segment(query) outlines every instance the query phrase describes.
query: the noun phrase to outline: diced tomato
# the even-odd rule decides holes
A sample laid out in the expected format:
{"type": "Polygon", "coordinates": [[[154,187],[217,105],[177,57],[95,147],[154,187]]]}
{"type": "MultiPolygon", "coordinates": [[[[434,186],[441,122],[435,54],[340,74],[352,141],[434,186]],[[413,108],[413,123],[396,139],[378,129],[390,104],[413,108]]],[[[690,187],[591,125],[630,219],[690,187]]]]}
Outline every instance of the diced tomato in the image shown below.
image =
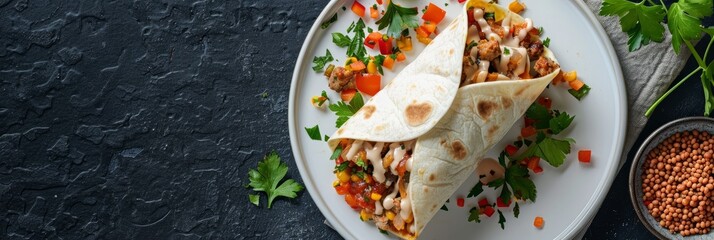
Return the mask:
{"type": "Polygon", "coordinates": [[[423,20],[433,22],[437,24],[442,21],[446,14],[446,11],[444,10],[432,3],[429,3],[425,12],[422,17],[423,20]]]}
{"type": "Polygon", "coordinates": [[[493,207],[489,205],[490,206],[486,206],[483,210],[482,213],[484,213],[487,217],[491,217],[495,212],[494,208],[493,207]]]}
{"type": "Polygon", "coordinates": [[[403,52],[399,52],[396,57],[397,62],[402,62],[402,61],[406,60],[406,56],[403,52]]]}
{"type": "Polygon", "coordinates": [[[379,92],[381,88],[381,76],[377,74],[358,74],[355,80],[357,89],[361,92],[373,96],[379,92]]]}
{"type": "Polygon", "coordinates": [[[407,160],[411,157],[409,155],[405,155],[402,160],[401,160],[397,166],[397,170],[396,168],[399,177],[403,177],[406,172],[406,164],[407,160]]]}
{"type": "Polygon", "coordinates": [[[340,184],[339,186],[335,187],[336,191],[339,195],[344,195],[348,193],[349,193],[349,188],[350,188],[349,184],[340,184]]]}
{"type": "Polygon", "coordinates": [[[365,13],[366,10],[364,6],[357,1],[355,0],[353,3],[352,7],[351,5],[351,10],[357,15],[361,17],[364,17],[365,13]]]}
{"type": "Polygon", "coordinates": [[[545,107],[549,110],[551,109],[552,104],[552,100],[550,98],[546,97],[539,97],[537,101],[539,104],[545,107]]]}
{"type": "Polygon", "coordinates": [[[361,61],[358,61],[350,63],[350,68],[354,71],[360,71],[366,68],[365,64],[361,61]]]}
{"type": "Polygon", "coordinates": [[[392,68],[393,70],[394,63],[394,59],[391,58],[391,56],[387,55],[384,60],[382,64],[385,67],[391,70],[392,68]]]}
{"type": "Polygon", "coordinates": [[[583,163],[590,163],[591,159],[591,150],[585,149],[584,150],[580,150],[578,153],[578,160],[583,163]]]}
{"type": "Polygon", "coordinates": [[[535,127],[531,126],[529,126],[521,129],[521,136],[525,138],[532,136],[536,134],[536,130],[535,127]]]}
{"type": "Polygon", "coordinates": [[[510,200],[509,198],[507,203],[504,203],[500,197],[498,197],[496,203],[497,207],[502,208],[504,208],[510,206],[511,202],[511,198],[510,200]]]}
{"type": "Polygon", "coordinates": [[[536,120],[532,119],[525,117],[524,119],[525,125],[526,127],[530,126],[534,126],[532,125],[536,122],[534,121],[536,120]]]}
{"type": "MultiPolygon", "coordinates": [[[[368,36],[364,41],[364,45],[369,48],[374,49],[377,45],[377,41],[373,40],[371,40],[368,36]]],[[[375,33],[379,33],[377,32],[372,32],[375,33]]],[[[371,32],[370,35],[372,34],[371,32]]]]}
{"type": "Polygon", "coordinates": [[[534,157],[536,156],[527,158],[527,168],[535,171],[536,168],[541,167],[539,166],[540,158],[538,157],[534,157]]]}
{"type": "Polygon", "coordinates": [[[542,172],[543,172],[543,168],[541,166],[537,166],[533,169],[531,169],[535,172],[534,173],[538,174],[542,172]]]}
{"type": "Polygon", "coordinates": [[[457,206],[459,207],[463,207],[464,205],[464,199],[462,198],[457,198],[457,206]]]}
{"type": "Polygon", "coordinates": [[[381,5],[382,3],[383,5],[383,1],[381,0],[376,0],[377,3],[381,5]]]}
{"type": "Polygon", "coordinates": [[[420,37],[425,38],[427,38],[430,34],[425,31],[422,27],[419,27],[415,28],[415,30],[416,33],[418,38],[420,37]]]}
{"type": "Polygon", "coordinates": [[[420,27],[423,31],[427,33],[427,36],[430,35],[436,31],[436,24],[432,22],[426,21],[420,27]]]}
{"type": "Polygon", "coordinates": [[[366,183],[362,181],[358,182],[351,182],[350,184],[350,188],[349,192],[352,194],[359,194],[363,192],[369,185],[366,183]]]}
{"type": "Polygon", "coordinates": [[[487,198],[484,198],[480,200],[479,201],[478,203],[479,207],[483,207],[490,206],[490,205],[487,198]]]}
{"type": "Polygon", "coordinates": [[[539,229],[541,229],[543,227],[544,223],[544,219],[542,217],[538,216],[536,218],[535,216],[534,222],[534,226],[539,229]]]}
{"type": "Polygon", "coordinates": [[[474,25],[476,22],[473,15],[473,8],[471,8],[467,10],[467,12],[468,18],[467,16],[468,22],[468,26],[474,25]]]}
{"type": "Polygon", "coordinates": [[[354,89],[343,89],[340,94],[342,101],[349,102],[353,98],[356,93],[356,90],[354,89]]]}
{"type": "Polygon", "coordinates": [[[344,158],[341,156],[339,156],[336,161],[337,166],[338,165],[344,162],[344,158]]]}
{"type": "Polygon", "coordinates": [[[516,146],[512,145],[508,144],[510,145],[507,145],[505,149],[506,153],[510,156],[513,156],[518,150],[518,148],[516,146]]]}
{"type": "Polygon", "coordinates": [[[383,35],[378,42],[379,46],[380,53],[384,55],[392,54],[393,52],[393,39],[392,37],[388,37],[385,35],[383,35]]]}
{"type": "Polygon", "coordinates": [[[458,0],[459,3],[463,3],[467,0],[458,0]]]}
{"type": "Polygon", "coordinates": [[[345,200],[349,206],[353,208],[354,209],[360,209],[359,204],[355,196],[351,194],[346,194],[345,196],[345,200]]]}

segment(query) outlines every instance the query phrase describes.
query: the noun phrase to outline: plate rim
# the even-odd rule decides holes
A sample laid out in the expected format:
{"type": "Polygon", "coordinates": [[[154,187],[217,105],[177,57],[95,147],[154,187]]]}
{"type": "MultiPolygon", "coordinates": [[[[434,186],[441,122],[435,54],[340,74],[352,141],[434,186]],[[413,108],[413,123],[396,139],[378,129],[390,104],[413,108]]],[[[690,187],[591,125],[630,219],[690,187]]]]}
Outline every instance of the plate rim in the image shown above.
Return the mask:
{"type": "MultiPolygon", "coordinates": [[[[585,17],[588,22],[594,29],[604,47],[612,65],[613,75],[615,75],[616,94],[619,104],[615,105],[619,120],[615,122],[617,131],[616,140],[612,144],[613,151],[607,159],[616,159],[617,163],[611,163],[604,177],[583,209],[573,222],[564,229],[555,239],[571,239],[581,232],[585,226],[589,226],[599,209],[618,172],[623,149],[627,126],[627,101],[623,75],[619,59],[608,36],[594,14],[585,2],[576,0],[571,0],[585,17]]],[[[291,81],[288,103],[288,125],[293,157],[304,184],[315,204],[334,230],[344,238],[357,239],[334,217],[335,215],[323,201],[315,201],[315,197],[322,199],[321,194],[317,190],[313,179],[307,171],[302,156],[302,151],[298,139],[296,123],[296,105],[295,97],[297,93],[297,87],[304,70],[300,67],[306,59],[308,50],[313,48],[316,43],[310,40],[314,38],[320,26],[327,16],[340,9],[334,5],[349,0],[331,0],[323,9],[314,22],[304,40],[296,62],[291,81]]]]}

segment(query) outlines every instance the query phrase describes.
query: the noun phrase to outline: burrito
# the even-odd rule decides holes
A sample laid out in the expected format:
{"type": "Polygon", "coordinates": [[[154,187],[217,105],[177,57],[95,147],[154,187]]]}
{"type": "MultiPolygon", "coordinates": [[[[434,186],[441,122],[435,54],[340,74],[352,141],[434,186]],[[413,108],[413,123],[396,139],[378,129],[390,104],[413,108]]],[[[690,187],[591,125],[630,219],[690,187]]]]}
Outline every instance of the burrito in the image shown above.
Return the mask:
{"type": "Polygon", "coordinates": [[[490,2],[473,0],[466,3],[462,13],[455,19],[424,49],[422,53],[332,135],[328,141],[337,165],[335,171],[337,177],[334,186],[338,194],[345,196],[346,203],[358,212],[361,219],[373,221],[379,229],[390,232],[404,239],[415,239],[443,204],[475,170],[477,164],[487,151],[498,142],[559,72],[560,68],[554,56],[542,43],[532,21],[490,2]]]}

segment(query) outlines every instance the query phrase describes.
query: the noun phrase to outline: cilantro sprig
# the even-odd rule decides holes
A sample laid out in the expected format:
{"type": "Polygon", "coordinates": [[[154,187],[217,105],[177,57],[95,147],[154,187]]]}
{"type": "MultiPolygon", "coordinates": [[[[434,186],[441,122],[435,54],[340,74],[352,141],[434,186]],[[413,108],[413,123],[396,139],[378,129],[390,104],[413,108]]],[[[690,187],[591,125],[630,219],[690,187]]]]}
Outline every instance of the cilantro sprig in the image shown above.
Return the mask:
{"type": "Polygon", "coordinates": [[[337,101],[337,103],[329,105],[328,108],[335,113],[338,117],[336,121],[336,127],[339,128],[364,105],[364,101],[360,93],[356,93],[350,102],[346,103],[342,101],[337,101]]]}
{"type": "Polygon", "coordinates": [[[326,64],[330,62],[334,61],[334,59],[329,49],[326,49],[326,55],[324,56],[315,56],[313,59],[313,65],[312,69],[316,72],[321,72],[326,64]]]}
{"type": "Polygon", "coordinates": [[[661,1],[657,3],[651,0],[643,0],[639,3],[635,3],[625,0],[604,0],[600,10],[600,15],[607,16],[619,16],[622,30],[628,33],[629,38],[628,42],[629,50],[634,51],[647,44],[651,41],[660,42],[665,38],[664,28],[662,24],[666,22],[672,37],[672,47],[676,53],[680,53],[683,44],[691,52],[699,67],[691,72],[666,92],[651,105],[645,113],[648,118],[660,103],[684,82],[699,72],[705,98],[704,115],[709,116],[714,106],[714,96],[711,91],[714,84],[714,59],[707,63],[709,50],[714,43],[714,27],[708,27],[702,26],[702,19],[711,16],[714,12],[714,0],[679,0],[668,7],[661,1]],[[710,40],[703,55],[696,51],[692,43],[701,38],[706,34],[710,35],[710,40]]]}
{"type": "Polygon", "coordinates": [[[417,17],[418,12],[418,8],[407,8],[394,4],[394,1],[390,1],[386,11],[384,15],[375,23],[378,24],[378,29],[381,30],[387,27],[387,31],[386,35],[393,37],[398,37],[403,29],[414,28],[419,26],[419,21],[417,17]]]}
{"type": "MultiPolygon", "coordinates": [[[[275,198],[281,196],[289,198],[295,198],[298,192],[302,191],[304,187],[292,179],[288,179],[279,184],[282,179],[286,176],[288,168],[286,164],[282,162],[279,156],[274,152],[270,152],[263,160],[259,162],[256,169],[251,169],[249,172],[249,187],[253,187],[253,191],[266,193],[268,198],[267,202],[270,209],[275,198]]],[[[259,205],[260,194],[250,194],[249,197],[250,202],[257,206],[259,205]]]]}

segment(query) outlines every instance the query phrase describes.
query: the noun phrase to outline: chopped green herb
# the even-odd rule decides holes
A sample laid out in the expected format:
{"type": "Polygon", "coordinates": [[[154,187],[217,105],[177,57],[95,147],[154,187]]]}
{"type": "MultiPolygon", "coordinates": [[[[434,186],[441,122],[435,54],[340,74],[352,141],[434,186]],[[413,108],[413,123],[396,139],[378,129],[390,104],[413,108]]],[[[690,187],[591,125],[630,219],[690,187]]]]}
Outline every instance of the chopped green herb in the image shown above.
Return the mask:
{"type": "Polygon", "coordinates": [[[515,205],[513,209],[515,219],[516,217],[517,219],[520,213],[520,208],[518,203],[516,200],[515,205]]]}
{"type": "Polygon", "coordinates": [[[330,137],[328,135],[324,135],[324,140],[325,142],[329,141],[330,137]]]}
{"type": "MultiPolygon", "coordinates": [[[[365,175],[364,177],[364,172],[360,171],[358,171],[353,174],[357,175],[360,179],[364,179],[365,175]]],[[[369,199],[370,198],[365,198],[365,200],[369,199]]]]}
{"type": "Polygon", "coordinates": [[[314,127],[310,128],[305,127],[305,129],[309,136],[312,140],[316,140],[319,141],[323,139],[321,139],[321,135],[318,124],[317,126],[316,124],[314,127]]]}
{"type": "MultiPolygon", "coordinates": [[[[625,0],[604,0],[599,14],[603,16],[619,16],[621,26],[623,31],[628,33],[629,38],[628,43],[630,51],[634,51],[647,44],[651,41],[660,42],[664,40],[664,28],[660,23],[666,15],[666,11],[664,7],[660,5],[650,6],[643,4],[645,2],[636,3],[625,0]]],[[[676,42],[673,37],[673,44],[676,42]]]]}
{"type": "Polygon", "coordinates": [[[479,44],[474,40],[473,40],[467,45],[466,50],[467,51],[471,51],[472,48],[477,46],[479,44]]]}
{"type": "Polygon", "coordinates": [[[324,56],[315,56],[313,60],[313,65],[312,69],[316,72],[321,72],[325,65],[326,64],[333,61],[334,59],[332,55],[329,50],[328,48],[326,51],[326,55],[324,56]]]}
{"type": "Polygon", "coordinates": [[[491,20],[495,20],[495,13],[493,12],[486,12],[484,15],[484,19],[489,20],[489,19],[491,20]]]}
{"type": "Polygon", "coordinates": [[[347,104],[342,101],[337,101],[337,103],[329,105],[329,109],[334,112],[338,117],[336,121],[336,127],[338,128],[342,126],[346,121],[364,105],[363,99],[360,93],[356,93],[352,100],[347,104]]]}
{"type": "Polygon", "coordinates": [[[322,28],[320,29],[325,29],[329,27],[329,25],[330,25],[338,20],[337,13],[335,13],[332,17],[321,23],[320,27],[322,28]]]}
{"type": "Polygon", "coordinates": [[[480,223],[480,219],[479,217],[481,213],[479,208],[474,207],[470,209],[469,212],[470,213],[468,218],[468,222],[475,222],[480,223]]]}
{"type": "Polygon", "coordinates": [[[419,26],[419,22],[416,16],[417,16],[418,12],[417,8],[407,8],[399,6],[390,1],[386,11],[384,15],[375,23],[378,24],[378,29],[381,30],[387,27],[387,31],[386,35],[394,37],[398,37],[402,30],[409,28],[414,28],[419,26]]]}
{"type": "Polygon", "coordinates": [[[251,169],[249,172],[250,187],[252,187],[254,191],[261,191],[266,193],[268,197],[268,208],[271,208],[273,200],[278,196],[282,196],[290,198],[295,198],[300,191],[304,189],[304,187],[292,179],[287,179],[281,184],[279,184],[287,173],[288,169],[287,165],[281,161],[279,156],[274,151],[266,156],[263,160],[259,162],[256,169],[251,169]]]}
{"type": "Polygon", "coordinates": [[[351,42],[350,38],[341,33],[337,32],[335,32],[331,34],[333,43],[339,47],[348,47],[351,42]]]}
{"type": "Polygon", "coordinates": [[[472,197],[476,197],[477,196],[483,192],[483,185],[481,181],[478,181],[476,185],[471,189],[467,196],[468,198],[472,197]]]}
{"type": "Polygon", "coordinates": [[[543,27],[539,27],[538,31],[538,35],[542,35],[544,31],[544,28],[543,27]]]}
{"type": "Polygon", "coordinates": [[[501,228],[505,230],[505,225],[503,224],[507,221],[506,220],[503,214],[500,210],[497,210],[497,211],[499,215],[499,219],[498,223],[500,224],[501,228]]]}
{"type": "Polygon", "coordinates": [[[342,6],[342,10],[345,11],[346,11],[346,7],[344,6],[342,6]]]}
{"type": "Polygon", "coordinates": [[[561,112],[555,111],[555,116],[549,120],[549,127],[553,134],[558,134],[565,129],[570,126],[575,116],[571,116],[564,112],[561,112]]]}
{"type": "Polygon", "coordinates": [[[543,43],[543,46],[548,47],[549,47],[550,43],[550,39],[548,38],[547,38],[543,41],[542,45],[543,43]]]}
{"type": "Polygon", "coordinates": [[[504,47],[504,54],[506,55],[510,55],[510,49],[508,47],[504,47]]]}
{"type": "Polygon", "coordinates": [[[330,100],[328,96],[327,95],[325,90],[324,89],[321,93],[321,95],[323,98],[318,101],[318,106],[321,107],[322,107],[322,106],[325,102],[330,100]]]}
{"type": "Polygon", "coordinates": [[[333,153],[330,158],[330,160],[334,160],[338,159],[338,158],[341,154],[343,150],[342,146],[340,145],[338,145],[335,149],[333,153]]]}
{"type": "Polygon", "coordinates": [[[368,166],[364,160],[358,157],[357,161],[355,162],[357,166],[361,167],[363,170],[367,170],[368,166]]]}
{"type": "Polygon", "coordinates": [[[531,156],[535,156],[539,157],[549,163],[551,166],[556,167],[560,166],[564,162],[566,155],[570,153],[571,147],[571,143],[575,142],[573,139],[567,138],[564,140],[559,140],[551,137],[539,132],[536,143],[532,145],[516,159],[520,159],[531,156]]]}
{"type": "Polygon", "coordinates": [[[249,194],[249,201],[256,206],[259,206],[259,203],[260,195],[256,194],[249,194]]]}
{"type": "Polygon", "coordinates": [[[385,234],[383,235],[389,236],[389,234],[386,230],[380,229],[379,228],[380,233],[385,234]]]}
{"type": "Polygon", "coordinates": [[[336,171],[334,172],[340,172],[345,170],[349,166],[349,162],[347,161],[345,161],[338,165],[336,165],[335,169],[336,171]]]}
{"type": "Polygon", "coordinates": [[[574,97],[578,100],[580,100],[588,94],[591,89],[587,84],[585,84],[577,91],[576,91],[573,89],[569,89],[568,92],[574,97]]]}
{"type": "Polygon", "coordinates": [[[446,7],[447,6],[450,5],[448,3],[444,3],[446,7]]]}

